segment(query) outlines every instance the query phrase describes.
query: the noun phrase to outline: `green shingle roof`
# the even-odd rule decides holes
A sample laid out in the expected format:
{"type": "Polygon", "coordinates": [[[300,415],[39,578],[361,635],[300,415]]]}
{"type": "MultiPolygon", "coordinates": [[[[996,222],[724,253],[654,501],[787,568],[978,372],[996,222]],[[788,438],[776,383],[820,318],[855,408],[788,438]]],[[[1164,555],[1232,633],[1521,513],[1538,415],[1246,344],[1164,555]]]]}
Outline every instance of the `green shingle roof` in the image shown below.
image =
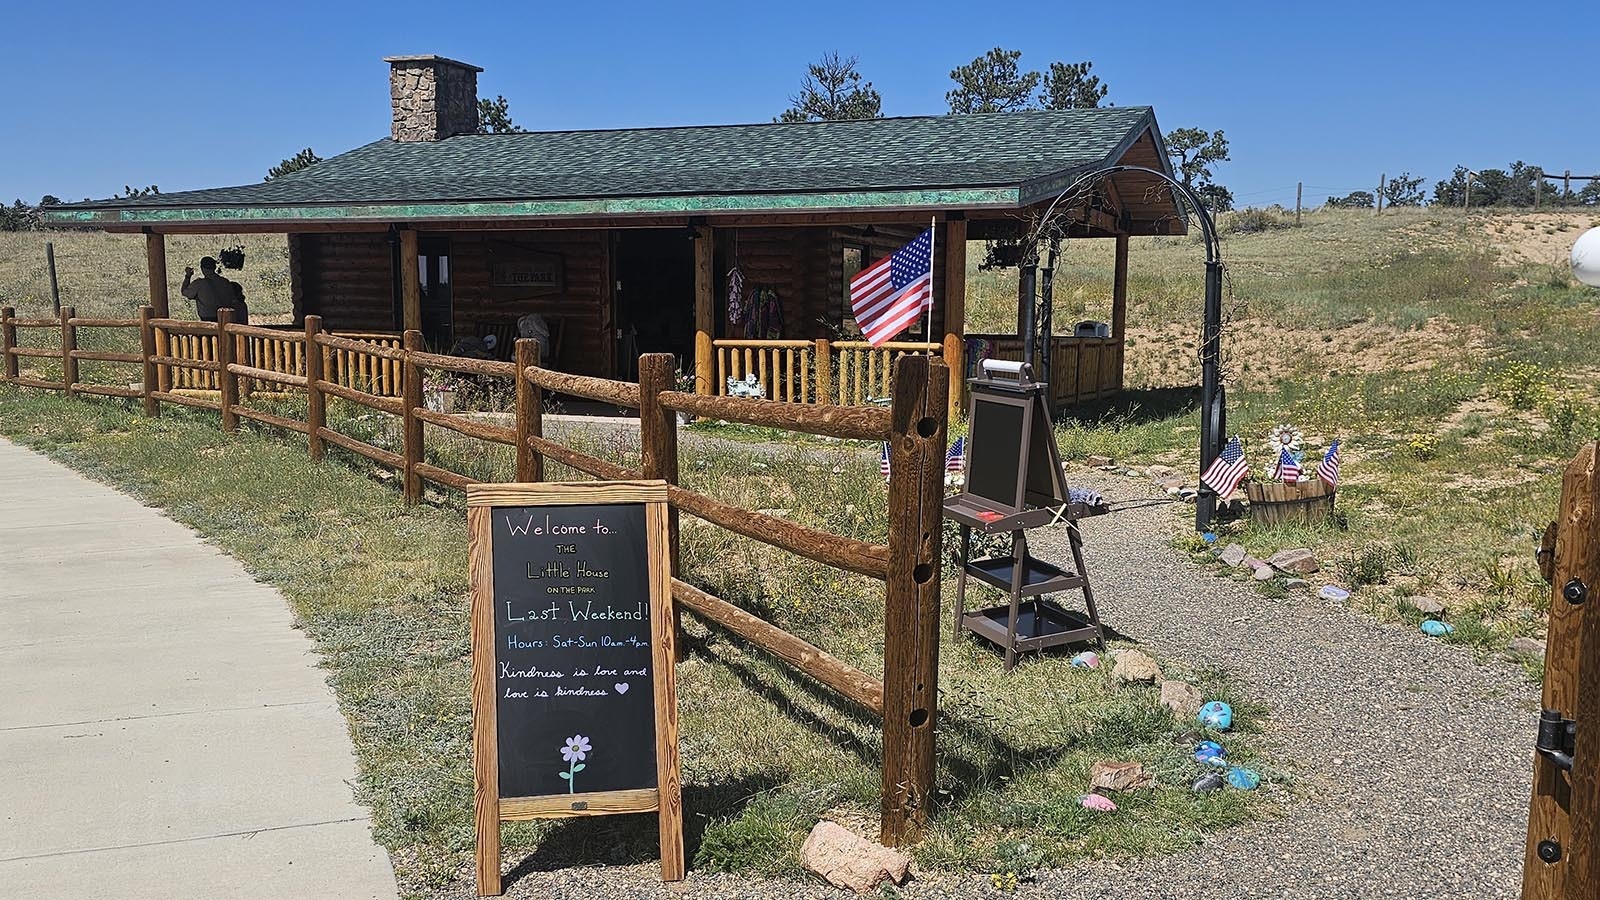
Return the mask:
{"type": "Polygon", "coordinates": [[[1027,183],[1117,159],[1155,120],[1149,107],[1112,108],[826,122],[466,135],[435,142],[378,141],[284,177],[255,184],[68,205],[56,208],[55,221],[129,222],[232,218],[225,210],[250,210],[254,219],[366,217],[413,210],[419,215],[570,215],[605,212],[737,210],[934,205],[1015,206],[1027,183]],[[801,195],[825,198],[802,202],[801,195]]]}

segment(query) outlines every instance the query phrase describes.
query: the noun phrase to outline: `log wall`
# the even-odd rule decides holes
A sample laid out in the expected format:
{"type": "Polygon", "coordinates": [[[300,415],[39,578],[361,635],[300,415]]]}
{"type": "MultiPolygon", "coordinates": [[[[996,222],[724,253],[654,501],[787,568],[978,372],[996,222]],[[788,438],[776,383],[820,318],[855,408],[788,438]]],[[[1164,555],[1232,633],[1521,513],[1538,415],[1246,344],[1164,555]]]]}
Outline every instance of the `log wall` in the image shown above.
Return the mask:
{"type": "Polygon", "coordinates": [[[291,292],[296,301],[295,314],[298,322],[307,314],[322,316],[325,328],[332,331],[359,332],[389,332],[399,330],[395,317],[391,247],[385,234],[380,232],[310,234],[291,235],[290,252],[291,292]]]}

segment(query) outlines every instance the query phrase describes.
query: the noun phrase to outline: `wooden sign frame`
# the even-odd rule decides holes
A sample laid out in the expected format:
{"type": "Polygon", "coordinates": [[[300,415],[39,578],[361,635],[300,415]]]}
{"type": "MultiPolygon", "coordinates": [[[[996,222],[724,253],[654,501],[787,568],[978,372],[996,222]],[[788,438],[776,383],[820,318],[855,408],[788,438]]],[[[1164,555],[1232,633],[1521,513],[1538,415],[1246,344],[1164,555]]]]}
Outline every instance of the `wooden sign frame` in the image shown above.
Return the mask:
{"type": "Polygon", "coordinates": [[[479,484],[467,487],[471,605],[472,686],[477,888],[480,897],[502,894],[500,822],[532,819],[657,812],[660,824],[660,853],[663,881],[681,881],[685,873],[675,674],[674,618],[668,538],[668,495],[665,481],[619,481],[615,482],[479,484]],[[492,514],[498,507],[591,505],[643,504],[645,511],[649,581],[657,773],[656,788],[509,798],[499,797],[494,573],[492,539],[492,514]]]}

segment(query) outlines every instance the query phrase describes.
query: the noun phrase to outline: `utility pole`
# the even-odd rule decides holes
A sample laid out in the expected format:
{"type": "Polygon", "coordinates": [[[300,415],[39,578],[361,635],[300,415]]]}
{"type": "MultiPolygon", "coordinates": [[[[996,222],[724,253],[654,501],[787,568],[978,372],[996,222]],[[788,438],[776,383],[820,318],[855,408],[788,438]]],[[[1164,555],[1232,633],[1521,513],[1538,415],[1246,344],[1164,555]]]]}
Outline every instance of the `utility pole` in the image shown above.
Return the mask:
{"type": "Polygon", "coordinates": [[[1297,182],[1296,208],[1295,211],[1295,222],[1297,228],[1301,225],[1302,207],[1303,182],[1297,182]]]}
{"type": "Polygon", "coordinates": [[[1562,203],[1564,205],[1570,204],[1571,200],[1570,184],[1571,178],[1571,169],[1566,169],[1564,175],[1564,179],[1562,203]]]}
{"type": "Polygon", "coordinates": [[[1386,173],[1380,173],[1380,180],[1377,191],[1375,204],[1376,210],[1375,214],[1381,214],[1383,207],[1384,193],[1386,181],[1386,173]]]}
{"type": "Polygon", "coordinates": [[[1466,171],[1465,186],[1464,211],[1470,212],[1470,193],[1472,180],[1476,173],[1469,169],[1466,171]]]}
{"type": "Polygon", "coordinates": [[[54,308],[57,314],[61,312],[61,307],[53,242],[46,242],[46,249],[47,265],[54,308]]]}
{"type": "Polygon", "coordinates": [[[1541,204],[1542,186],[1544,179],[1542,168],[1535,167],[1534,171],[1535,175],[1534,190],[1534,209],[1538,210],[1541,204]]]}

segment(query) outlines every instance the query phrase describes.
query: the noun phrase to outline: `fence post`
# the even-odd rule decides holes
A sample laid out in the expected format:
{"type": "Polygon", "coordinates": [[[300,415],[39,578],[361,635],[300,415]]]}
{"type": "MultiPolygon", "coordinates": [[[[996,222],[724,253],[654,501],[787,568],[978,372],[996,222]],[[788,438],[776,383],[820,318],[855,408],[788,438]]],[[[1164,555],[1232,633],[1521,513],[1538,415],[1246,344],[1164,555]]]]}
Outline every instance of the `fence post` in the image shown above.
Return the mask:
{"type": "Polygon", "coordinates": [[[15,308],[7,306],[0,309],[0,354],[3,354],[3,367],[0,367],[5,381],[14,382],[19,374],[17,358],[11,352],[17,345],[16,327],[14,323],[15,308]]]}
{"type": "Polygon", "coordinates": [[[316,338],[322,331],[322,321],[319,315],[307,315],[304,320],[305,334],[304,352],[307,399],[306,417],[309,459],[319,461],[324,458],[325,446],[320,431],[326,426],[325,397],[319,384],[324,378],[324,356],[316,338]]]}
{"type": "Polygon", "coordinates": [[[402,366],[402,411],[403,433],[403,481],[405,501],[409,504],[420,502],[423,487],[421,478],[415,467],[424,459],[424,423],[415,416],[415,410],[422,406],[422,372],[412,354],[423,351],[424,343],[422,334],[416,330],[407,330],[403,336],[403,348],[406,352],[402,366]]]}
{"type": "Polygon", "coordinates": [[[832,404],[831,346],[827,338],[818,338],[815,345],[817,404],[832,404]]]}
{"type": "Polygon", "coordinates": [[[1594,590],[1600,587],[1600,444],[1589,443],[1573,459],[1564,473],[1559,517],[1556,522],[1546,660],[1540,708],[1579,722],[1579,759],[1569,774],[1543,756],[1534,756],[1533,789],[1529,813],[1522,897],[1526,900],[1563,900],[1574,895],[1570,883],[1581,879],[1579,859],[1593,862],[1597,855],[1595,826],[1600,825],[1599,757],[1583,755],[1585,734],[1594,734],[1593,729],[1584,730],[1581,723],[1599,721],[1600,710],[1584,701],[1600,697],[1600,673],[1585,654],[1600,654],[1600,643],[1590,642],[1600,618],[1590,613],[1581,593],[1576,603],[1565,597],[1567,584],[1576,580],[1594,590]],[[1562,849],[1553,862],[1546,862],[1540,854],[1541,843],[1562,849]],[[1590,816],[1588,833],[1581,833],[1580,818],[1590,816]]]}
{"type": "Polygon", "coordinates": [[[539,345],[538,340],[523,338],[515,342],[515,367],[514,382],[516,394],[515,416],[516,434],[516,481],[526,483],[543,481],[543,456],[530,445],[528,439],[529,435],[542,436],[542,388],[526,377],[526,369],[537,367],[539,359],[539,345]]]}
{"type": "Polygon", "coordinates": [[[233,310],[228,307],[218,308],[216,351],[217,372],[220,397],[222,431],[235,432],[238,426],[238,416],[233,407],[238,404],[239,394],[238,376],[229,369],[236,359],[234,337],[227,329],[232,324],[233,310]]]}
{"type": "Polygon", "coordinates": [[[69,397],[75,394],[74,385],[78,380],[78,361],[71,355],[76,348],[76,329],[69,321],[75,314],[75,309],[71,307],[59,308],[62,366],[62,377],[63,389],[69,397]]]}
{"type": "MultiPolygon", "coordinates": [[[[676,485],[679,479],[677,422],[675,412],[660,404],[659,393],[676,389],[676,359],[671,353],[647,353],[640,356],[639,367],[641,440],[641,465],[643,478],[664,480],[671,485],[676,485]]],[[[675,577],[679,575],[679,510],[669,503],[668,536],[671,573],[675,577]]],[[[680,661],[686,657],[686,647],[682,632],[681,606],[674,604],[675,647],[680,661]]]]}
{"type": "Polygon", "coordinates": [[[153,360],[156,354],[155,333],[151,323],[154,316],[154,308],[147,304],[139,308],[140,333],[142,364],[142,387],[143,409],[145,416],[152,418],[159,417],[159,399],[155,395],[159,389],[157,367],[153,360]]]}
{"type": "MultiPolygon", "coordinates": [[[[1570,717],[1579,723],[1571,779],[1570,825],[1571,829],[1570,870],[1566,874],[1566,897],[1570,900],[1600,896],[1600,744],[1594,740],[1595,723],[1600,722],[1600,615],[1584,614],[1571,659],[1576,692],[1575,709],[1570,717]]],[[[1582,467],[1586,494],[1577,501],[1588,505],[1591,512],[1588,530],[1565,534],[1565,544],[1557,537],[1557,569],[1567,569],[1588,594],[1600,588],[1600,533],[1592,513],[1600,499],[1600,479],[1595,476],[1600,449],[1592,442],[1580,452],[1567,473],[1582,467]],[[1569,559],[1561,560],[1563,549],[1569,559]]],[[[1571,590],[1567,583],[1557,580],[1558,593],[1569,594],[1571,590]]],[[[1552,602],[1572,604],[1564,598],[1552,602]]]]}
{"type": "Polygon", "coordinates": [[[888,491],[889,553],[886,593],[881,843],[899,847],[919,839],[928,815],[935,770],[942,539],[943,465],[947,428],[948,372],[942,361],[927,356],[907,355],[898,359],[891,387],[890,474],[888,491]]]}

